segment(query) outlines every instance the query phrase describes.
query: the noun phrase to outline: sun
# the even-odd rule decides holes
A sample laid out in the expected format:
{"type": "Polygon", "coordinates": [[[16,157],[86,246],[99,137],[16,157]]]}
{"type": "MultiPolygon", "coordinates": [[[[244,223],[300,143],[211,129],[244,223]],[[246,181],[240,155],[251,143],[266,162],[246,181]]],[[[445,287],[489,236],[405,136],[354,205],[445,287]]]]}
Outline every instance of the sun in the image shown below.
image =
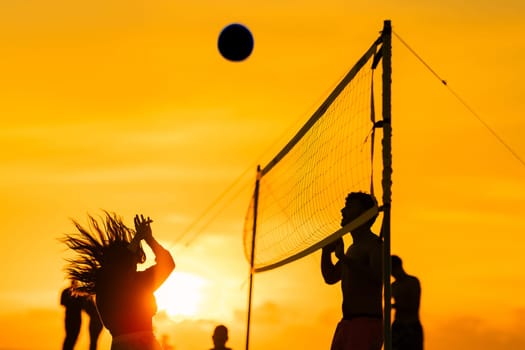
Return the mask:
{"type": "Polygon", "coordinates": [[[170,276],[155,293],[157,303],[159,311],[164,310],[172,320],[194,319],[198,317],[203,299],[203,288],[205,284],[204,279],[192,273],[180,272],[173,272],[170,276]]]}

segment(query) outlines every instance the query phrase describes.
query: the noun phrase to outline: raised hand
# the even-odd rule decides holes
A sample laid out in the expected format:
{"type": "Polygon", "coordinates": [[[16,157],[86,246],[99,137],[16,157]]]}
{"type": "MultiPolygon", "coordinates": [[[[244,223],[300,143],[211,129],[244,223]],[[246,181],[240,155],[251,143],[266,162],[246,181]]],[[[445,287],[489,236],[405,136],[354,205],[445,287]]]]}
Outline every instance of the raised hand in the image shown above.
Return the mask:
{"type": "Polygon", "coordinates": [[[138,215],[135,216],[134,219],[136,234],[140,239],[144,239],[147,240],[152,237],[152,230],[150,224],[154,221],[149,218],[151,217],[143,218],[145,217],[141,214],[140,216],[138,215]]]}
{"type": "Polygon", "coordinates": [[[325,245],[323,248],[324,249],[330,252],[336,252],[336,250],[341,249],[341,245],[343,250],[344,250],[344,245],[343,240],[342,238],[338,238],[338,239],[325,245]]]}
{"type": "Polygon", "coordinates": [[[337,244],[334,250],[335,256],[340,260],[344,260],[346,257],[344,249],[344,243],[342,238],[335,242],[337,242],[337,244]]]}
{"type": "Polygon", "coordinates": [[[134,218],[136,233],[128,247],[131,251],[136,252],[140,246],[140,242],[142,239],[149,240],[152,238],[152,231],[150,225],[151,222],[154,222],[148,217],[146,220],[143,215],[136,215],[134,218]]]}

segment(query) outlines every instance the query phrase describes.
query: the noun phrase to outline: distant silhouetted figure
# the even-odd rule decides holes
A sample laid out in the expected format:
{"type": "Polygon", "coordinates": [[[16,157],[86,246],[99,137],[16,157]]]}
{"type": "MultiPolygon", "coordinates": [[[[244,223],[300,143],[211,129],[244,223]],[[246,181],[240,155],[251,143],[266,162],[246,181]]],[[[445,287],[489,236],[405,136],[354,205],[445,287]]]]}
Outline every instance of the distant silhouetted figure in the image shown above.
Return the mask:
{"type": "Polygon", "coordinates": [[[154,293],[173,271],[175,264],[169,251],[162,247],[153,236],[150,224],[152,220],[136,215],[134,219],[135,231],[125,226],[121,219],[115,215],[106,212],[105,220],[100,223],[90,216],[90,230],[73,221],[79,233],[67,235],[64,241],[68,247],[78,253],[77,258],[71,260],[67,270],[71,278],[77,279],[81,284],[78,290],[91,294],[96,294],[96,305],[104,326],[108,329],[112,336],[111,350],[161,350],[160,345],[153,333],[152,318],[158,310],[154,293]],[[137,264],[145,262],[146,257],[141,245],[141,240],[145,241],[154,253],[156,263],[143,271],[137,271],[137,264]]]}
{"type": "Polygon", "coordinates": [[[60,304],[65,307],[65,327],[66,335],[64,340],[62,350],[73,350],[76,343],[80,332],[81,324],[82,301],[79,295],[75,293],[76,281],[72,279],[71,285],[62,291],[60,300],[60,304]]]}
{"type": "Polygon", "coordinates": [[[396,255],[391,256],[392,275],[395,279],[392,285],[392,296],[394,300],[392,307],[395,311],[395,315],[392,327],[392,344],[393,350],[423,350],[423,331],[419,316],[419,312],[421,292],[420,282],[417,278],[406,273],[402,265],[402,260],[396,255]]]}
{"type": "Polygon", "coordinates": [[[92,296],[78,293],[76,289],[78,285],[77,280],[72,280],[71,285],[62,291],[60,303],[65,307],[65,324],[66,336],[63,343],[63,350],[73,350],[77,341],[81,327],[81,314],[83,310],[88,314],[90,319],[89,323],[90,345],[90,350],[96,350],[98,339],[103,327],[102,323],[99,316],[92,296]]]}
{"type": "Polygon", "coordinates": [[[214,346],[211,350],[231,350],[231,348],[227,347],[225,345],[228,339],[228,330],[226,326],[222,325],[218,325],[214,330],[212,337],[213,342],[214,346]]]}
{"type": "MultiPolygon", "coordinates": [[[[370,230],[377,216],[373,218],[351,231],[353,242],[345,254],[344,249],[344,243],[342,238],[328,244],[322,249],[321,266],[322,275],[327,284],[341,283],[343,301],[342,306],[343,317],[336,327],[330,350],[380,350],[383,342],[382,287],[382,240],[370,230]],[[338,259],[337,263],[332,263],[332,252],[338,259]]],[[[343,227],[358,217],[366,211],[377,206],[375,199],[369,194],[358,192],[351,192],[346,198],[345,206],[341,211],[342,217],[341,226],[343,227]]]]}

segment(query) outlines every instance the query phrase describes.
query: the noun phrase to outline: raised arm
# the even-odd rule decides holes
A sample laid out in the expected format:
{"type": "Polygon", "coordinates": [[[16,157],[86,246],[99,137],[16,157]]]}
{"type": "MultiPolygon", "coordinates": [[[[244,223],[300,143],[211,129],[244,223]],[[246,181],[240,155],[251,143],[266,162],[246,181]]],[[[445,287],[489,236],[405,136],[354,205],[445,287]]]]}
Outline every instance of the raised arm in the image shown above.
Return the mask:
{"type": "Polygon", "coordinates": [[[166,249],[153,237],[151,227],[150,225],[152,221],[149,217],[146,220],[143,215],[136,215],[134,219],[137,236],[142,237],[152,250],[155,256],[156,264],[151,269],[154,274],[154,286],[156,290],[168,277],[175,268],[175,263],[170,252],[166,249]]]}
{"type": "Polygon", "coordinates": [[[344,251],[344,245],[342,237],[334,242],[328,244],[322,248],[321,265],[321,270],[324,281],[328,284],[334,284],[341,280],[341,263],[338,261],[335,265],[332,261],[332,253],[336,253],[336,256],[339,255],[341,250],[344,251]]]}

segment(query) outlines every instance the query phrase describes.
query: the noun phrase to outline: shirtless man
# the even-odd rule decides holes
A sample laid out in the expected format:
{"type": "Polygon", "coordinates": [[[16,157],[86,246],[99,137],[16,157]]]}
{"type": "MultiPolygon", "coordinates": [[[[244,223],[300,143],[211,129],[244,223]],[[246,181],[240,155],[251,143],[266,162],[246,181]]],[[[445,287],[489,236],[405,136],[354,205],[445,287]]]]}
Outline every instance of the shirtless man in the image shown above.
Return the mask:
{"type": "MultiPolygon", "coordinates": [[[[343,301],[342,306],[343,317],[337,326],[332,341],[331,350],[381,350],[383,341],[382,294],[382,240],[370,230],[376,216],[367,222],[351,231],[353,241],[345,255],[343,238],[341,238],[323,247],[321,261],[321,269],[323,277],[326,283],[331,285],[340,281],[341,285],[343,301]],[[332,263],[332,252],[338,259],[337,263],[332,263]]],[[[345,207],[341,210],[342,216],[341,227],[345,226],[364,212],[376,206],[375,199],[369,194],[358,192],[352,192],[347,196],[345,207]]]]}
{"type": "Polygon", "coordinates": [[[401,259],[395,255],[391,256],[392,275],[395,279],[392,285],[392,296],[394,300],[392,307],[395,311],[394,321],[392,325],[392,344],[394,350],[423,350],[423,331],[419,316],[419,312],[421,292],[420,282],[417,278],[406,273],[403,267],[401,259]]]}

